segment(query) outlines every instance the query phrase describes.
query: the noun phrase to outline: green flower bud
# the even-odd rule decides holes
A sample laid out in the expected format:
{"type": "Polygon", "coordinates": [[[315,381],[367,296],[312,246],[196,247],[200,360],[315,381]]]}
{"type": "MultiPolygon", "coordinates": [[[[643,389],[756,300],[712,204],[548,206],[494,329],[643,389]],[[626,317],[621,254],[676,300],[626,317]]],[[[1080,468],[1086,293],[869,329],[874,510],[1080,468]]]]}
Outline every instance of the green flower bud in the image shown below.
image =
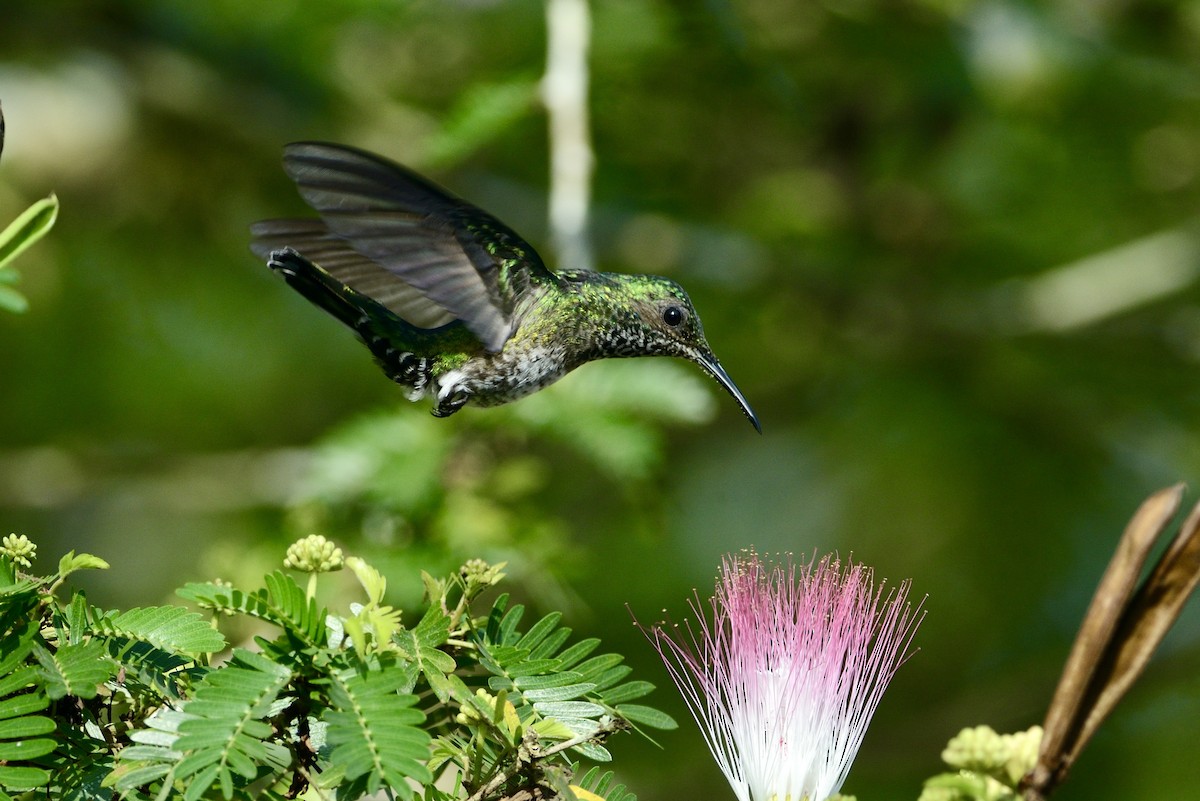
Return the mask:
{"type": "Polygon", "coordinates": [[[486,587],[494,585],[504,578],[503,569],[507,563],[492,565],[481,559],[470,559],[460,569],[460,573],[463,577],[468,587],[486,587]]]}
{"type": "Polygon", "coordinates": [[[294,543],[288,548],[284,564],[287,568],[309,573],[322,573],[341,569],[344,562],[342,550],[322,535],[310,535],[294,543]]]}
{"type": "MultiPolygon", "coordinates": [[[[460,705],[460,711],[456,716],[456,721],[461,725],[473,725],[483,721],[483,716],[481,712],[475,705],[465,703],[460,705]]],[[[476,689],[476,696],[484,706],[494,710],[496,698],[493,695],[482,689],[476,689]]]]}
{"type": "Polygon", "coordinates": [[[1022,777],[1035,767],[1043,734],[1043,728],[1036,725],[1025,731],[1003,736],[1007,741],[1007,759],[1005,765],[1005,769],[1011,784],[1015,787],[1022,777]]]}
{"type": "Polygon", "coordinates": [[[0,544],[0,554],[8,557],[16,564],[26,568],[30,568],[33,560],[36,556],[36,545],[25,536],[13,533],[4,537],[0,544]]]}
{"type": "Polygon", "coordinates": [[[942,754],[943,759],[949,766],[969,770],[990,773],[1003,764],[1006,758],[1002,737],[989,726],[982,725],[972,728],[965,728],[958,735],[951,739],[942,754]]]}
{"type": "Polygon", "coordinates": [[[1010,787],[1015,787],[1021,778],[1034,767],[1042,735],[1041,726],[1035,726],[1024,732],[1001,736],[987,725],[963,730],[949,742],[942,755],[943,760],[950,766],[987,775],[1006,783],[1010,787]]]}
{"type": "Polygon", "coordinates": [[[936,786],[925,786],[917,800],[920,801],[961,801],[963,795],[956,790],[951,788],[936,786]]]}

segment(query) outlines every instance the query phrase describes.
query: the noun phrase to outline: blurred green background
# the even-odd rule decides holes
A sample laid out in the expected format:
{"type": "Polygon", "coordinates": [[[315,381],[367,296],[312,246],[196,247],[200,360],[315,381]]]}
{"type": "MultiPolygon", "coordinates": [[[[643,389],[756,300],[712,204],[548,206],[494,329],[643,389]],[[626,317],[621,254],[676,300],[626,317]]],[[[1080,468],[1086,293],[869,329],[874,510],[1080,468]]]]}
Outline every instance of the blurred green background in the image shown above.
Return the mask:
{"type": "MultiPolygon", "coordinates": [[[[180,581],[218,576],[253,581],[297,534],[321,530],[390,571],[398,602],[419,605],[418,567],[442,573],[471,555],[508,560],[516,594],[542,612],[565,607],[569,624],[624,654],[684,725],[655,748],[632,736],[612,742],[620,777],[644,800],[728,797],[657,658],[630,623],[626,602],[643,620],[682,615],[693,587],[708,592],[721,554],[740,549],[851,554],[929,598],[917,654],[897,675],[844,790],[864,799],[915,798],[949,736],[979,722],[1009,731],[1040,722],[1080,617],[1124,523],[1143,496],[1170,483],[1200,479],[1200,227],[1200,3],[817,0],[600,1],[593,4],[591,122],[596,155],[593,232],[601,269],[668,274],[688,287],[716,351],[763,419],[762,438],[694,367],[657,360],[589,365],[545,392],[502,410],[468,410],[442,422],[403,400],[353,338],[270,275],[247,251],[249,222],[303,211],[278,162],[284,142],[319,137],[370,148],[413,166],[498,214],[555,261],[547,237],[548,144],[537,86],[546,59],[545,8],[540,1],[55,0],[6,4],[0,29],[0,94],[9,127],[0,173],[0,222],[53,189],[63,202],[58,227],[18,262],[31,311],[0,316],[0,527],[34,537],[48,561],[69,547],[98,553],[115,566],[87,585],[93,603],[125,607],[164,601],[180,581]]],[[[1061,799],[1194,797],[1200,775],[1194,755],[1200,710],[1200,614],[1192,603],[1141,681],[1076,766],[1061,799]]]]}

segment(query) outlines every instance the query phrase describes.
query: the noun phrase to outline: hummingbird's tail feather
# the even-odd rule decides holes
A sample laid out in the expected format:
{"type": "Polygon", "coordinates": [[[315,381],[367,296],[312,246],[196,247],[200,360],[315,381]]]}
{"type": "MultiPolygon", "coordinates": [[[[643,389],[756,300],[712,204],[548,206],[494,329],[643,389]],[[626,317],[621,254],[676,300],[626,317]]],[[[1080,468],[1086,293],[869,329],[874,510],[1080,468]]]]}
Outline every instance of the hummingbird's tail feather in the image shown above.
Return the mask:
{"type": "Polygon", "coordinates": [[[274,251],[290,248],[321,267],[329,275],[375,301],[417,328],[432,329],[450,322],[456,318],[427,297],[417,288],[405,283],[382,266],[355,250],[348,241],[332,233],[322,221],[314,219],[285,218],[259,221],[251,225],[251,251],[264,260],[274,251]]]}
{"type": "Polygon", "coordinates": [[[301,256],[292,248],[270,251],[266,265],[273,271],[281,275],[288,284],[308,300],[334,317],[361,335],[363,325],[370,323],[361,302],[367,298],[354,298],[351,290],[318,266],[301,256]]]}
{"type": "Polygon", "coordinates": [[[423,396],[430,382],[431,363],[429,358],[421,356],[406,348],[407,343],[416,342],[423,332],[395,315],[386,308],[340,281],[319,266],[305,258],[291,247],[269,252],[267,264],[271,270],[281,275],[288,284],[305,298],[354,331],[371,352],[389,378],[409,389],[409,398],[415,400],[423,396]]]}

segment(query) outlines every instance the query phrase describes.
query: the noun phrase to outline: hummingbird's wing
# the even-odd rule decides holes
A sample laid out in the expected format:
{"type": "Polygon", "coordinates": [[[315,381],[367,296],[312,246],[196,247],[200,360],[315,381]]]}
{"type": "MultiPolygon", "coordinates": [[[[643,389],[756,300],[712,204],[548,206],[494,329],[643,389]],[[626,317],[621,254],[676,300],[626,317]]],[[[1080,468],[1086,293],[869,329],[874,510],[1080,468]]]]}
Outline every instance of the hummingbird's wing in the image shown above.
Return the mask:
{"type": "Polygon", "coordinates": [[[512,332],[515,299],[531,283],[556,280],[531,246],[499,220],[401,166],[365,151],[331,143],[301,142],[285,146],[284,167],[304,198],[319,214],[328,231],[400,281],[416,289],[465,324],[491,352],[499,351],[512,332]]]}
{"type": "Polygon", "coordinates": [[[422,291],[404,282],[372,260],[353,249],[345,240],[333,235],[320,219],[275,219],[256,222],[251,227],[252,239],[251,250],[265,262],[273,252],[292,247],[309,260],[318,264],[335,278],[378,303],[415,327],[429,329],[454,321],[454,315],[426,297],[422,291]]]}

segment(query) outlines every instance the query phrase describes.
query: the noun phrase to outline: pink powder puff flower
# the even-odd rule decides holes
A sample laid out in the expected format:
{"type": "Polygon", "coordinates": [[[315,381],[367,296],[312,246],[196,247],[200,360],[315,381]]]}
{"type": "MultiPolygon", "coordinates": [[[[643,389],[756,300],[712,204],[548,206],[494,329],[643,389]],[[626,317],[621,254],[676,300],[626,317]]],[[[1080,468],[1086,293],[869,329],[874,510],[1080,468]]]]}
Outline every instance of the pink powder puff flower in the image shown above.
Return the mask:
{"type": "Polygon", "coordinates": [[[907,601],[908,580],[885,594],[885,583],[875,588],[872,569],[828,556],[796,565],[789,556],[782,564],[768,565],[754,552],[724,558],[711,603],[713,620],[708,621],[698,596],[690,603],[698,622],[681,627],[659,624],[643,630],[659,652],[697,722],[712,753],[740,801],[823,801],[840,790],[883,693],[898,667],[909,657],[911,640],[924,615],[919,602],[914,610],[907,601]]]}

